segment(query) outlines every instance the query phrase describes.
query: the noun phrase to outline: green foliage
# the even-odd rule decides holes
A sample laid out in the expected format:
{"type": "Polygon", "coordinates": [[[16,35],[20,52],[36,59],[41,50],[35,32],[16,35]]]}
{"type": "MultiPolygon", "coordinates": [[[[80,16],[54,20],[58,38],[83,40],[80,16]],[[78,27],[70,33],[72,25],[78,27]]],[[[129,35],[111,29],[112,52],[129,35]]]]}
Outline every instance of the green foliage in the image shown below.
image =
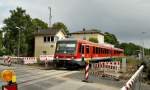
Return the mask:
{"type": "MultiPolygon", "coordinates": [[[[137,55],[137,51],[141,50],[142,48],[142,47],[133,43],[123,43],[119,44],[119,41],[118,41],[116,36],[113,34],[106,32],[105,32],[104,36],[104,40],[107,44],[108,43],[115,45],[115,47],[116,47],[124,49],[125,56],[126,55],[137,55]]],[[[150,49],[145,48],[144,50],[146,55],[150,55],[150,49]]]]}
{"type": "Polygon", "coordinates": [[[36,18],[32,20],[33,27],[36,29],[48,29],[48,24],[37,18],[36,18]]]}
{"type": "Polygon", "coordinates": [[[2,49],[3,45],[3,40],[2,35],[2,31],[0,31],[0,51],[2,49]]]}
{"type": "Polygon", "coordinates": [[[61,22],[57,22],[52,25],[52,29],[60,29],[58,30],[63,29],[66,34],[69,34],[69,30],[68,30],[66,25],[63,23],[61,22]]]}
{"type": "Polygon", "coordinates": [[[33,56],[34,50],[34,31],[38,29],[38,28],[45,29],[43,28],[48,28],[48,25],[42,21],[38,19],[33,19],[27,14],[25,13],[27,12],[20,7],[18,7],[14,10],[10,10],[11,15],[9,16],[11,17],[6,18],[4,21],[5,26],[1,29],[5,32],[5,35],[3,43],[6,49],[9,50],[9,53],[15,55],[17,55],[17,50],[19,42],[19,31],[20,33],[20,55],[23,56],[33,56]]]}
{"type": "Polygon", "coordinates": [[[98,39],[93,37],[91,37],[90,36],[89,41],[96,43],[98,43],[98,39]]]}
{"type": "Polygon", "coordinates": [[[117,47],[118,47],[119,43],[119,42],[114,34],[111,34],[107,32],[105,32],[104,35],[104,42],[114,45],[117,47]]]}
{"type": "Polygon", "coordinates": [[[141,47],[132,43],[121,43],[119,47],[123,49],[124,49],[124,53],[127,55],[137,55],[137,52],[135,51],[140,50],[141,47]]]}

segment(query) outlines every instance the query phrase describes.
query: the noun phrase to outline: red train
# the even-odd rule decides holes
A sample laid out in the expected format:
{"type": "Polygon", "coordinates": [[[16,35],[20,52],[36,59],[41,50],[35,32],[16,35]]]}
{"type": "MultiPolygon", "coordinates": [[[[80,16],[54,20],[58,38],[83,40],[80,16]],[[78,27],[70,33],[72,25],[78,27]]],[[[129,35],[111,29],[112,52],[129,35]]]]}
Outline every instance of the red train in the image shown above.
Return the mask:
{"type": "Polygon", "coordinates": [[[81,66],[85,65],[85,61],[84,63],[82,56],[83,57],[84,55],[85,59],[89,59],[94,62],[96,62],[102,60],[107,60],[114,57],[119,57],[124,56],[124,50],[122,49],[116,48],[109,46],[104,45],[106,44],[99,44],[95,43],[85,40],[66,39],[65,40],[61,40],[57,42],[56,47],[54,58],[54,63],[56,67],[59,66],[67,67],[67,68],[71,66],[81,66]]]}

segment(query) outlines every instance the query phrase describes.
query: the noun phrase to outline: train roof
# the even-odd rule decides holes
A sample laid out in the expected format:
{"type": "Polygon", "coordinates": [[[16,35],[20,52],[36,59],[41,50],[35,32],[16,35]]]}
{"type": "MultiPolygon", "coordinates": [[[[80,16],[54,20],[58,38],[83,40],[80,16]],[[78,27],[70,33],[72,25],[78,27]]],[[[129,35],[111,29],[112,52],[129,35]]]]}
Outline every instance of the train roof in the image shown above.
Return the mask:
{"type": "Polygon", "coordinates": [[[109,48],[120,51],[125,51],[123,49],[117,48],[110,46],[106,46],[104,42],[104,45],[103,43],[97,44],[99,43],[95,43],[85,40],[79,39],[69,38],[65,38],[67,39],[58,40],[61,41],[73,41],[82,42],[84,44],[91,46],[101,46],[102,48],[106,48],[111,49],[109,48]]]}

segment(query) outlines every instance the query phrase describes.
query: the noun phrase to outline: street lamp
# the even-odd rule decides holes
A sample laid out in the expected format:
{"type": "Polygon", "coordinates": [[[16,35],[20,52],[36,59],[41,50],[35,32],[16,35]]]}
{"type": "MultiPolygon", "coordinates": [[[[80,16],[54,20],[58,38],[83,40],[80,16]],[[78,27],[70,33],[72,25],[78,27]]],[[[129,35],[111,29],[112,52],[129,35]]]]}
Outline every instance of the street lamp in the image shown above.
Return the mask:
{"type": "Polygon", "coordinates": [[[19,58],[20,54],[19,56],[20,52],[20,27],[15,27],[17,28],[19,33],[18,34],[18,44],[17,55],[19,58]]]}

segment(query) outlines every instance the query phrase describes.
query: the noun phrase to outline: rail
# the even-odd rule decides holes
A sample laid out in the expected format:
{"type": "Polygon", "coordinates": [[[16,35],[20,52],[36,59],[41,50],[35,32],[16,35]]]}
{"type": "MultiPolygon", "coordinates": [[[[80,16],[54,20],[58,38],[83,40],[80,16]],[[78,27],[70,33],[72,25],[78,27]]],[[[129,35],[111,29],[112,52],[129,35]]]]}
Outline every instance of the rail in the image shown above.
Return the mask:
{"type": "Polygon", "coordinates": [[[121,90],[138,90],[134,88],[137,88],[134,84],[135,84],[137,80],[141,78],[142,77],[140,77],[144,68],[143,64],[135,73],[129,80],[125,85],[125,86],[122,87],[121,90]],[[138,79],[138,77],[139,77],[139,78],[138,79]],[[136,87],[134,87],[134,86],[135,86],[136,87]]]}

